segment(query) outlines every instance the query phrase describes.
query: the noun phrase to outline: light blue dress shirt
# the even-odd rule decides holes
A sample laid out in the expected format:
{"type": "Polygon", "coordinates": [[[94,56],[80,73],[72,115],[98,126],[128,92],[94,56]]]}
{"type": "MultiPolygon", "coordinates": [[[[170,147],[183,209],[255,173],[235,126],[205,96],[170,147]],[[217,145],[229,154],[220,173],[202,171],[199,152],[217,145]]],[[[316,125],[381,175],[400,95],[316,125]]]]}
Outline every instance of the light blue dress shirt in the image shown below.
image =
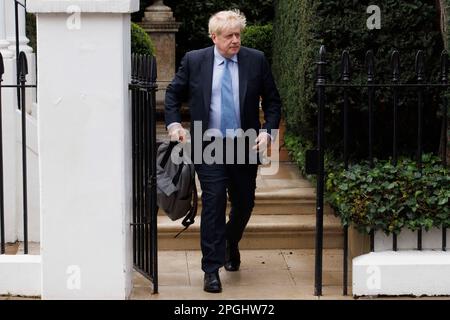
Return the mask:
{"type": "MultiPolygon", "coordinates": [[[[211,101],[209,119],[209,125],[208,129],[218,129],[220,132],[221,122],[221,82],[225,65],[225,59],[218,51],[216,45],[214,48],[214,54],[213,77],[212,84],[211,101]]],[[[239,72],[237,55],[234,55],[229,63],[229,67],[232,80],[232,86],[234,102],[235,114],[238,127],[239,129],[241,127],[239,98],[239,72]]]]}

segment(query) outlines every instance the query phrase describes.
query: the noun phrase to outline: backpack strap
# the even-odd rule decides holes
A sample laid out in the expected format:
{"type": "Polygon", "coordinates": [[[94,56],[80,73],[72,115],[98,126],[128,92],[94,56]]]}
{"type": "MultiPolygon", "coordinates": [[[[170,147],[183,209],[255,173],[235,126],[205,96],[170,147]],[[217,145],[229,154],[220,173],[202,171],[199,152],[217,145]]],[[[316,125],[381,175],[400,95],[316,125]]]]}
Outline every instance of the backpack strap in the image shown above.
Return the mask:
{"type": "Polygon", "coordinates": [[[170,156],[173,149],[177,144],[179,142],[175,141],[170,141],[168,148],[167,148],[163,157],[160,164],[162,168],[164,168],[170,156]]]}
{"type": "Polygon", "coordinates": [[[195,222],[195,218],[197,213],[198,205],[198,200],[197,187],[195,181],[195,174],[194,172],[193,185],[193,194],[194,192],[193,199],[193,205],[189,211],[189,212],[185,217],[182,222],[182,224],[185,228],[178,233],[174,238],[176,238],[183,232],[191,225],[195,222]]]}

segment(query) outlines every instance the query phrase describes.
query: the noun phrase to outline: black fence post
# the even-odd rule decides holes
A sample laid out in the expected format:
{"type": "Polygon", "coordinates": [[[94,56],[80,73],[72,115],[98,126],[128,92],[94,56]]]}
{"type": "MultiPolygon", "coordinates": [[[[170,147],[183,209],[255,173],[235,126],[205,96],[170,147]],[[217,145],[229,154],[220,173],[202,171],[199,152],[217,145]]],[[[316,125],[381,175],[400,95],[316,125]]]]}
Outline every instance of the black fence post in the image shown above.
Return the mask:
{"type": "MultiPolygon", "coordinates": [[[[448,133],[447,135],[448,129],[448,105],[447,90],[444,90],[442,101],[442,130],[443,134],[442,135],[443,141],[441,142],[442,148],[442,157],[441,157],[444,168],[447,166],[447,143],[448,143],[447,139],[448,133]]],[[[445,49],[441,54],[441,60],[440,69],[441,83],[446,86],[448,83],[448,54],[445,49]]],[[[447,233],[447,227],[444,225],[442,225],[442,251],[446,251],[447,233]]]]}
{"type": "MultiPolygon", "coordinates": [[[[423,122],[422,117],[423,119],[423,87],[419,86],[417,91],[418,99],[418,108],[417,139],[417,159],[418,167],[421,172],[422,169],[422,142],[423,122]]],[[[424,78],[424,55],[422,50],[419,50],[416,55],[415,62],[415,69],[417,80],[417,84],[423,84],[424,78]]]]}
{"type": "Polygon", "coordinates": [[[325,46],[321,45],[319,53],[319,61],[315,63],[318,65],[317,70],[317,80],[318,106],[318,132],[317,136],[318,140],[318,163],[317,186],[316,220],[316,230],[315,253],[315,295],[318,296],[322,295],[322,265],[323,243],[323,212],[324,180],[324,118],[325,96],[325,89],[324,85],[326,81],[325,67],[326,63],[325,58],[326,51],[325,50],[325,46]]]}
{"type": "MultiPolygon", "coordinates": [[[[398,127],[398,89],[394,85],[393,90],[393,165],[395,166],[397,165],[398,157],[397,149],[398,143],[398,131],[397,133],[398,127]]],[[[392,84],[397,85],[400,79],[400,63],[399,52],[396,50],[394,50],[391,57],[392,79],[392,84]]]]}
{"type": "MultiPolygon", "coordinates": [[[[373,154],[373,115],[374,93],[374,87],[372,86],[374,83],[374,57],[373,52],[370,50],[366,52],[365,60],[365,64],[367,71],[368,98],[368,128],[369,154],[369,158],[370,166],[372,169],[374,165],[373,154]]],[[[375,233],[374,229],[371,229],[370,234],[370,249],[372,252],[374,251],[375,233]]]]}
{"type": "Polygon", "coordinates": [[[156,82],[157,76],[157,66],[155,57],[152,57],[150,71],[150,81],[149,81],[151,93],[150,98],[151,122],[150,136],[151,150],[152,153],[150,165],[151,169],[151,173],[149,185],[150,185],[150,205],[151,217],[150,221],[151,233],[151,254],[152,264],[151,266],[153,282],[153,293],[158,293],[158,269],[157,246],[158,248],[157,239],[157,214],[158,210],[156,198],[157,197],[156,156],[157,147],[156,138],[156,96],[157,86],[156,82]]]}
{"type": "MultiPolygon", "coordinates": [[[[422,172],[422,145],[423,117],[423,87],[420,85],[417,92],[418,96],[418,117],[417,140],[417,165],[420,172],[422,172]]],[[[415,70],[417,78],[417,84],[423,84],[424,78],[424,55],[422,50],[419,50],[416,55],[415,64],[415,70]]],[[[417,249],[422,251],[422,228],[419,227],[417,237],[417,249]]]]}
{"type": "Polygon", "coordinates": [[[133,222],[132,226],[133,240],[133,263],[136,264],[137,262],[137,235],[136,231],[137,227],[135,224],[137,217],[137,205],[136,192],[137,188],[136,183],[136,128],[135,124],[136,120],[136,102],[137,98],[136,95],[137,77],[137,64],[138,62],[136,54],[132,54],[132,73],[130,86],[131,92],[131,110],[132,132],[132,195],[132,216],[133,222]]]}
{"type": "MultiPolygon", "coordinates": [[[[447,92],[446,90],[443,96],[442,115],[442,127],[443,135],[442,148],[443,146],[442,153],[442,161],[445,168],[447,165],[447,153],[448,133],[447,135],[448,129],[448,103],[447,92]]],[[[441,83],[446,87],[448,83],[448,54],[445,49],[441,54],[441,83]]]]}
{"type": "Polygon", "coordinates": [[[2,89],[1,84],[3,81],[4,68],[3,59],[1,52],[0,53],[0,195],[1,199],[0,200],[0,254],[5,254],[5,242],[4,207],[4,190],[3,169],[3,147],[2,140],[3,142],[2,119],[2,89]]]}
{"type": "Polygon", "coordinates": [[[369,138],[368,137],[369,143],[369,156],[370,166],[372,167],[374,166],[373,157],[373,138],[374,134],[373,119],[374,92],[375,88],[373,86],[375,78],[374,73],[374,57],[373,53],[370,49],[366,54],[365,59],[365,65],[367,69],[368,98],[369,103],[368,106],[368,130],[369,130],[368,134],[369,138]]]}
{"type": "Polygon", "coordinates": [[[27,58],[24,52],[20,52],[19,57],[19,75],[21,94],[21,105],[22,135],[22,151],[23,191],[23,216],[24,248],[24,254],[28,254],[28,219],[27,196],[27,165],[26,146],[27,142],[26,137],[26,103],[25,94],[26,76],[28,72],[27,58]]]}
{"type": "MultiPolygon", "coordinates": [[[[348,119],[348,88],[344,86],[344,163],[345,169],[348,169],[349,160],[348,151],[349,130],[348,119]]],[[[343,260],[343,295],[348,295],[348,230],[349,226],[345,224],[344,229],[344,237],[343,260]]],[[[348,51],[344,50],[342,54],[341,63],[341,79],[344,85],[348,85],[351,79],[350,72],[350,60],[348,51]]]]}
{"type": "MultiPolygon", "coordinates": [[[[397,133],[398,127],[398,89],[394,85],[393,90],[393,165],[397,167],[398,155],[397,151],[398,141],[398,131],[397,133]]],[[[395,85],[399,84],[400,76],[400,63],[399,52],[396,50],[394,50],[391,57],[392,78],[391,82],[395,85]]],[[[397,235],[394,231],[393,236],[393,241],[392,248],[393,246],[393,251],[397,251],[397,235]]]]}

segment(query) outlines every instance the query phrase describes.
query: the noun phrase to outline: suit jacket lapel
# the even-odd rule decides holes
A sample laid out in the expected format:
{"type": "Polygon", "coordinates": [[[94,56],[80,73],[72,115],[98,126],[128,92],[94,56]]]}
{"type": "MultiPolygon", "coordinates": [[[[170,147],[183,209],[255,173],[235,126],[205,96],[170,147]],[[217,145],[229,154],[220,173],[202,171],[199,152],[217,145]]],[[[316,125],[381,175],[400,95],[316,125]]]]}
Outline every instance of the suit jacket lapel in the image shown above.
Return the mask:
{"type": "Polygon", "coordinates": [[[213,76],[214,51],[214,46],[211,46],[206,52],[205,62],[202,65],[202,69],[201,73],[204,80],[203,85],[203,89],[204,109],[206,117],[205,120],[209,123],[209,111],[211,103],[212,82],[213,76]]]}
{"type": "Polygon", "coordinates": [[[244,48],[241,47],[241,48],[238,54],[239,78],[239,95],[240,111],[241,127],[243,126],[244,122],[244,103],[246,94],[248,78],[248,71],[247,67],[248,65],[247,56],[244,48]]]}

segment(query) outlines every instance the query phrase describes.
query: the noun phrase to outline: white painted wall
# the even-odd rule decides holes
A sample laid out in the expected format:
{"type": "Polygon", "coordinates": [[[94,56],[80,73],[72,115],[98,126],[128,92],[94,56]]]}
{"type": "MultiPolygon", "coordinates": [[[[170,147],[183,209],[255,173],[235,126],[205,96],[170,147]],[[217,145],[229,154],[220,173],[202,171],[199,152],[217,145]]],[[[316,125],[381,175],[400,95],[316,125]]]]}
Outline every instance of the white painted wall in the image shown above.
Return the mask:
{"type": "Polygon", "coordinates": [[[131,251],[131,113],[128,88],[130,77],[130,12],[138,7],[138,0],[72,1],[54,1],[28,0],[28,10],[37,12],[39,81],[38,94],[38,138],[40,162],[41,246],[42,264],[42,298],[47,299],[126,299],[131,291],[132,260],[131,251]],[[80,5],[80,29],[69,29],[66,24],[70,14],[66,13],[67,6],[80,5]]]}
{"type": "MultiPolygon", "coordinates": [[[[442,252],[442,230],[435,228],[422,232],[422,251],[417,251],[417,232],[413,232],[405,228],[397,237],[397,252],[392,251],[392,235],[388,236],[378,230],[375,234],[375,252],[359,256],[353,259],[352,276],[353,296],[378,295],[413,295],[417,296],[426,295],[430,296],[443,295],[450,295],[450,279],[448,275],[450,271],[450,252],[442,252]]],[[[447,239],[450,239],[450,230],[447,230],[447,239]]]]}
{"type": "MultiPolygon", "coordinates": [[[[437,228],[433,228],[428,231],[422,230],[422,248],[425,250],[441,250],[442,246],[442,230],[437,228]]],[[[397,246],[398,250],[413,250],[417,249],[417,241],[418,235],[417,231],[413,232],[405,228],[397,237],[397,246]]],[[[392,250],[392,234],[388,236],[385,233],[377,231],[375,234],[375,252],[384,251],[388,251],[392,250]]],[[[447,243],[450,244],[450,229],[447,229],[447,243]]]]}
{"type": "Polygon", "coordinates": [[[12,295],[35,296],[40,296],[41,292],[41,255],[0,255],[0,295],[12,295]]]}
{"type": "Polygon", "coordinates": [[[354,258],[352,271],[353,275],[353,285],[352,290],[354,296],[379,295],[412,295],[419,296],[426,295],[430,296],[445,295],[450,295],[450,252],[428,251],[411,251],[405,250],[396,252],[390,251],[378,252],[374,252],[354,258]]]}

